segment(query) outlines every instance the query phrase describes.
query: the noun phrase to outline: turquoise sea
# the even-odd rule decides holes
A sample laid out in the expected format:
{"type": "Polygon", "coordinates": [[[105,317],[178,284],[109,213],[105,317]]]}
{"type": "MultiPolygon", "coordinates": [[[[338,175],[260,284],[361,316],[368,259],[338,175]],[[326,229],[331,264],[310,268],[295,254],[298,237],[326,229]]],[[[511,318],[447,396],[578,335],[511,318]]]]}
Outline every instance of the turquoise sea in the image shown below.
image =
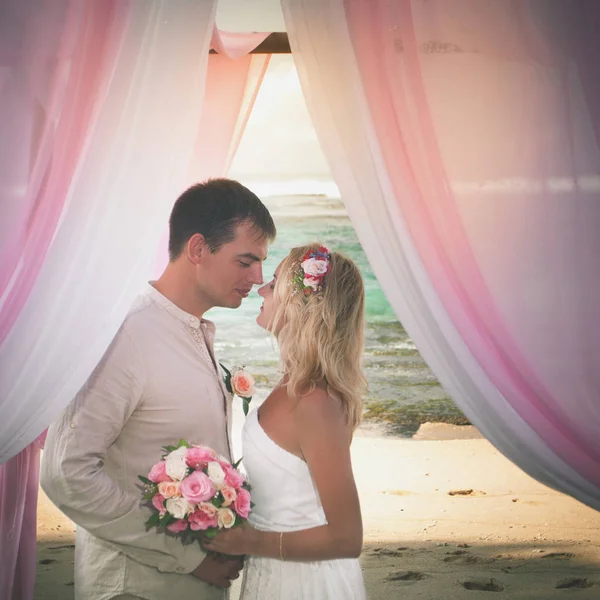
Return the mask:
{"type": "MultiPolygon", "coordinates": [[[[277,240],[270,246],[269,256],[264,265],[265,282],[270,279],[275,268],[293,246],[315,241],[320,242],[351,257],[358,265],[363,275],[366,289],[366,343],[364,364],[369,386],[368,395],[365,399],[365,419],[385,423],[391,433],[409,435],[415,431],[420,423],[428,420],[461,423],[465,420],[442,388],[396,317],[372,271],[340,199],[323,196],[277,196],[263,198],[275,221],[278,231],[277,240]]],[[[217,324],[216,351],[225,366],[244,365],[257,379],[257,400],[264,399],[279,378],[277,355],[273,341],[269,335],[254,322],[262,300],[254,290],[238,310],[213,309],[206,315],[217,324]]]]}

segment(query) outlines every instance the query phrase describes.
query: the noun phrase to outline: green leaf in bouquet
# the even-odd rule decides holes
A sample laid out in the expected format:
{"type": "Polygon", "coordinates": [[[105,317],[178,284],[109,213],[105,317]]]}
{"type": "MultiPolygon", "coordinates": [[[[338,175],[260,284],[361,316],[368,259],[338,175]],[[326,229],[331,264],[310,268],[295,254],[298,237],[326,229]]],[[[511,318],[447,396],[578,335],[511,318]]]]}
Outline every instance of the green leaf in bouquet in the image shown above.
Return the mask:
{"type": "Polygon", "coordinates": [[[159,523],[160,527],[165,527],[170,524],[176,520],[174,516],[169,513],[167,513],[162,517],[160,518],[159,523]]]}
{"type": "Polygon", "coordinates": [[[142,499],[146,501],[152,499],[156,493],[156,490],[154,489],[150,489],[143,495],[142,499]]]}
{"type": "Polygon", "coordinates": [[[195,542],[196,541],[195,532],[193,532],[189,530],[185,530],[185,531],[179,533],[179,538],[181,541],[183,545],[189,545],[195,542]]]}
{"type": "Polygon", "coordinates": [[[203,537],[211,539],[215,537],[217,535],[218,529],[213,527],[210,527],[203,532],[203,537]]]}
{"type": "Polygon", "coordinates": [[[144,476],[138,475],[138,477],[145,485],[150,486],[155,486],[155,483],[150,480],[144,476]]]}
{"type": "Polygon", "coordinates": [[[160,514],[156,511],[146,522],[146,528],[149,529],[158,525],[160,518],[160,514]]]}
{"type": "Polygon", "coordinates": [[[221,506],[222,502],[221,498],[218,498],[216,494],[211,500],[211,502],[215,507],[220,508],[221,506]]]}
{"type": "Polygon", "coordinates": [[[239,466],[242,462],[242,457],[239,457],[241,458],[232,465],[234,469],[238,469],[239,466]]]}
{"type": "Polygon", "coordinates": [[[176,449],[178,449],[182,447],[189,448],[190,448],[190,444],[185,440],[184,439],[180,439],[176,447],[176,449]]]}
{"type": "Polygon", "coordinates": [[[242,398],[243,402],[243,411],[245,416],[247,416],[249,409],[250,403],[252,398],[251,397],[249,398],[242,398]]]}

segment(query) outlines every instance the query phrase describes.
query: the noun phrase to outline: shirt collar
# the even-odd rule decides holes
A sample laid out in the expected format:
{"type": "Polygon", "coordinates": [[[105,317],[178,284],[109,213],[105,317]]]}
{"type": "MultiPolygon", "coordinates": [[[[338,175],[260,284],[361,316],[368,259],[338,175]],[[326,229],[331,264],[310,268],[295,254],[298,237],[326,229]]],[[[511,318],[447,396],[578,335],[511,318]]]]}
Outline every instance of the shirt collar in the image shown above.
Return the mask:
{"type": "Polygon", "coordinates": [[[149,297],[168,313],[193,329],[198,329],[202,326],[206,330],[213,336],[216,328],[213,322],[203,318],[201,319],[181,309],[154,287],[154,281],[149,281],[147,293],[149,297]]]}

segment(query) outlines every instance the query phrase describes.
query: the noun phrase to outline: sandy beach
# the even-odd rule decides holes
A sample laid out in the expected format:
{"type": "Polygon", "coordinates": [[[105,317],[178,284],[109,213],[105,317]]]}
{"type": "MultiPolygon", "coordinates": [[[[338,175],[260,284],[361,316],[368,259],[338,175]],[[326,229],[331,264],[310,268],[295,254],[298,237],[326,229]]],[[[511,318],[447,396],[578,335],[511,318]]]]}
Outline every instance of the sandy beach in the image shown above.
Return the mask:
{"type": "MultiPolygon", "coordinates": [[[[473,428],[439,424],[424,424],[412,439],[391,438],[364,427],[355,438],[352,449],[355,473],[361,498],[365,537],[361,561],[370,600],[415,599],[436,599],[455,600],[485,598],[532,600],[570,599],[589,600],[600,598],[600,514],[569,497],[556,492],[536,482],[501,455],[473,428]]],[[[35,600],[69,600],[73,598],[73,562],[74,526],[40,492],[38,530],[38,566],[35,600]]],[[[233,587],[232,599],[237,598],[239,588],[233,587]]]]}

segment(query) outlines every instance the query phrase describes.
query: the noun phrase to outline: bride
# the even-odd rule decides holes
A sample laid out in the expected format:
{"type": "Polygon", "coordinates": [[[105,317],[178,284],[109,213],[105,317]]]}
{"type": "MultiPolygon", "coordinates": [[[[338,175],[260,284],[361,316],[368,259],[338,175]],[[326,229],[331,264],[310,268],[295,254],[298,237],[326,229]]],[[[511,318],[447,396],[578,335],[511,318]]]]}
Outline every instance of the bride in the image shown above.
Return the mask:
{"type": "Polygon", "coordinates": [[[248,525],[219,533],[214,539],[205,543],[207,549],[227,554],[247,556],[241,595],[242,600],[350,600],[366,598],[359,560],[362,544],[362,521],[349,450],[353,432],[360,419],[365,381],[361,367],[364,330],[364,289],[361,276],[354,262],[317,244],[293,249],[277,268],[273,280],[258,290],[264,301],[256,322],[277,337],[284,377],[260,407],[249,414],[243,430],[243,457],[252,491],[253,507],[248,525]]]}

